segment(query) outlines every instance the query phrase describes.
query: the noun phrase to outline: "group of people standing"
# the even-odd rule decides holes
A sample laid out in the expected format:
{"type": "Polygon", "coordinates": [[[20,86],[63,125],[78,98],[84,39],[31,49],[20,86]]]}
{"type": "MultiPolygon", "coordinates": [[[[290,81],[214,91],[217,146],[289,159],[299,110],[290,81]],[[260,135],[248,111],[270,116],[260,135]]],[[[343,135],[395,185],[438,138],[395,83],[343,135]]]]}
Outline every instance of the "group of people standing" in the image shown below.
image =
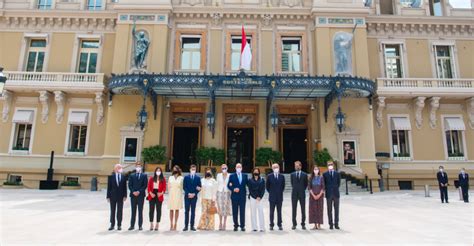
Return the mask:
{"type": "MultiPolygon", "coordinates": [[[[130,192],[131,208],[131,218],[129,230],[135,230],[136,215],[138,211],[138,229],[143,231],[143,209],[145,197],[149,202],[149,212],[150,230],[158,230],[161,219],[161,212],[165,192],[168,191],[168,205],[170,216],[170,231],[176,231],[180,210],[184,207],[184,226],[183,231],[196,231],[195,222],[196,206],[200,195],[202,211],[197,230],[215,230],[215,213],[219,218],[219,231],[226,231],[227,217],[233,215],[233,231],[246,231],[245,215],[247,199],[250,203],[251,223],[253,231],[265,232],[265,217],[263,211],[263,198],[267,191],[270,211],[269,217],[270,221],[269,229],[274,230],[276,224],[279,230],[283,230],[282,210],[285,186],[285,176],[281,174],[277,163],[272,165],[272,172],[263,179],[259,168],[254,168],[250,177],[242,171],[242,165],[237,162],[234,173],[229,173],[227,164],[221,165],[221,171],[215,179],[210,168],[206,168],[203,179],[196,172],[196,165],[191,165],[189,175],[183,177],[180,167],[175,165],[172,169],[172,174],[166,182],[161,168],[157,167],[152,177],[148,178],[143,172],[141,163],[136,163],[136,172],[128,176],[128,184],[121,165],[115,164],[113,175],[109,176],[107,190],[107,199],[110,204],[110,225],[109,230],[114,230],[117,222],[117,229],[121,231],[123,204],[127,198],[127,185],[130,192]],[[277,218],[275,224],[275,209],[277,218]]],[[[314,229],[320,229],[323,222],[324,198],[326,196],[329,225],[330,229],[339,229],[339,189],[341,181],[340,174],[335,170],[333,162],[328,162],[328,171],[321,175],[319,167],[314,166],[311,175],[303,172],[301,162],[295,161],[295,171],[290,175],[292,188],[291,197],[293,231],[297,226],[297,214],[298,202],[301,213],[301,228],[306,231],[306,194],[309,193],[309,223],[314,225],[314,229]]]]}
{"type": "MultiPolygon", "coordinates": [[[[449,181],[447,173],[445,171],[443,166],[440,166],[437,174],[438,186],[439,184],[441,202],[444,203],[449,203],[448,198],[448,191],[449,181]]],[[[461,190],[463,202],[468,203],[469,201],[469,197],[468,193],[469,187],[469,176],[466,172],[464,167],[460,171],[458,175],[458,184],[461,190]]]]}

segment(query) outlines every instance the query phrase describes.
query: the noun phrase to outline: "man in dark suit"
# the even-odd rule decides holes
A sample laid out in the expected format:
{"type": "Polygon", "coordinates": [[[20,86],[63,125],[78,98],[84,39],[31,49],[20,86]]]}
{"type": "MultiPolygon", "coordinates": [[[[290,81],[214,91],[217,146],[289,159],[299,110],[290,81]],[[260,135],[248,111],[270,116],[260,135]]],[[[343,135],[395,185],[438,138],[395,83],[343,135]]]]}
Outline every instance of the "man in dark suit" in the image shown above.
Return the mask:
{"type": "Polygon", "coordinates": [[[448,184],[448,178],[447,174],[444,170],[444,167],[442,166],[439,167],[439,171],[437,174],[437,178],[439,185],[441,199],[442,203],[447,202],[445,203],[449,203],[448,200],[448,190],[447,192],[448,184]]]}
{"type": "Polygon", "coordinates": [[[183,188],[185,192],[185,198],[184,196],[185,206],[185,226],[183,231],[188,231],[188,225],[190,225],[190,231],[196,231],[195,226],[194,228],[196,206],[198,198],[198,194],[201,189],[201,179],[196,173],[196,166],[191,164],[190,169],[190,174],[185,177],[183,183],[183,188]],[[189,216],[191,213],[191,217],[189,216]]]}
{"type": "Polygon", "coordinates": [[[131,203],[131,219],[130,226],[128,230],[134,230],[135,223],[136,219],[137,207],[138,209],[138,222],[139,230],[143,230],[142,226],[143,224],[143,209],[146,189],[147,189],[148,180],[146,174],[142,173],[142,164],[138,161],[135,166],[136,172],[130,175],[129,180],[128,186],[130,191],[131,203]]]}
{"type": "Polygon", "coordinates": [[[114,166],[114,173],[108,177],[107,190],[107,197],[106,195],[107,200],[110,204],[110,224],[109,231],[114,229],[115,225],[115,217],[117,217],[117,226],[118,224],[117,230],[121,230],[121,226],[123,210],[123,204],[126,200],[127,196],[126,178],[122,174],[122,167],[119,163],[114,166]]]}
{"type": "Polygon", "coordinates": [[[302,163],[299,161],[295,161],[295,171],[291,175],[291,179],[292,191],[291,195],[292,203],[292,219],[293,225],[292,229],[295,230],[297,225],[296,217],[297,215],[297,203],[300,202],[301,214],[301,225],[303,230],[306,230],[305,224],[306,216],[305,209],[305,205],[306,191],[308,187],[308,177],[306,173],[302,169],[302,163]]]}
{"type": "Polygon", "coordinates": [[[231,174],[229,177],[229,181],[227,186],[231,193],[232,212],[234,225],[234,231],[238,231],[239,225],[242,231],[245,231],[245,217],[246,197],[247,191],[246,193],[246,188],[248,180],[247,174],[242,174],[242,166],[239,162],[236,165],[236,173],[231,174]],[[239,223],[239,214],[240,216],[240,225],[239,223]]]}
{"type": "Polygon", "coordinates": [[[279,166],[276,162],[272,165],[273,173],[267,175],[266,189],[269,194],[270,212],[270,230],[273,230],[274,226],[274,217],[275,207],[277,210],[277,223],[279,230],[283,230],[282,223],[282,212],[283,194],[285,187],[285,177],[279,173],[279,166]]]}
{"type": "Polygon", "coordinates": [[[468,192],[469,186],[469,175],[465,172],[465,168],[462,168],[460,173],[459,176],[459,184],[461,189],[464,202],[467,203],[469,202],[468,192]]]}
{"type": "Polygon", "coordinates": [[[339,190],[341,179],[339,172],[334,169],[334,165],[332,161],[329,161],[327,165],[329,170],[323,174],[325,185],[325,191],[327,203],[328,221],[329,221],[330,229],[332,230],[334,225],[336,229],[340,229],[339,226],[339,203],[340,195],[339,190]],[[334,221],[333,218],[333,214],[332,212],[334,206],[334,221]]]}

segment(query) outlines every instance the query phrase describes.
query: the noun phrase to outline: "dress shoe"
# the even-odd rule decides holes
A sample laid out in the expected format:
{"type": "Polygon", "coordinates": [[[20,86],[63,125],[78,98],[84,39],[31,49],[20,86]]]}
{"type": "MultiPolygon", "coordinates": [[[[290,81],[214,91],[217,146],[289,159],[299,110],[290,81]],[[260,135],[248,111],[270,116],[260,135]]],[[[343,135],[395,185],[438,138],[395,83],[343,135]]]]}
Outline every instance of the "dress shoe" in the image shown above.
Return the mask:
{"type": "Polygon", "coordinates": [[[339,229],[338,230],[340,229],[338,225],[335,225],[335,229],[339,229]]]}
{"type": "Polygon", "coordinates": [[[134,230],[134,227],[129,227],[128,229],[129,231],[134,230]]]}
{"type": "Polygon", "coordinates": [[[333,230],[333,225],[330,225],[330,228],[328,229],[333,230]]]}
{"type": "Polygon", "coordinates": [[[188,231],[188,227],[186,227],[182,230],[184,231],[188,231]]]}
{"type": "Polygon", "coordinates": [[[123,230],[121,228],[121,226],[118,226],[117,230],[119,231],[123,230]]]}
{"type": "Polygon", "coordinates": [[[190,231],[191,230],[192,231],[196,231],[195,227],[191,227],[190,231]]]}
{"type": "Polygon", "coordinates": [[[296,230],[296,226],[292,226],[291,230],[292,228],[292,230],[296,230]]]}
{"type": "Polygon", "coordinates": [[[238,229],[236,226],[234,229],[235,232],[239,230],[238,229]]]}
{"type": "Polygon", "coordinates": [[[110,231],[114,230],[114,226],[111,226],[107,229],[110,231]]]}
{"type": "Polygon", "coordinates": [[[272,227],[271,225],[270,230],[273,231],[274,229],[273,225],[272,227]]]}
{"type": "Polygon", "coordinates": [[[242,230],[240,231],[243,231],[244,233],[245,229],[244,227],[240,229],[242,230]]]}
{"type": "Polygon", "coordinates": [[[282,225],[281,227],[280,225],[279,230],[282,231],[283,229],[282,225]]]}
{"type": "Polygon", "coordinates": [[[141,227],[139,227],[139,230],[142,231],[144,229],[141,227]]]}
{"type": "Polygon", "coordinates": [[[302,230],[306,230],[306,228],[304,224],[302,227],[302,230]]]}

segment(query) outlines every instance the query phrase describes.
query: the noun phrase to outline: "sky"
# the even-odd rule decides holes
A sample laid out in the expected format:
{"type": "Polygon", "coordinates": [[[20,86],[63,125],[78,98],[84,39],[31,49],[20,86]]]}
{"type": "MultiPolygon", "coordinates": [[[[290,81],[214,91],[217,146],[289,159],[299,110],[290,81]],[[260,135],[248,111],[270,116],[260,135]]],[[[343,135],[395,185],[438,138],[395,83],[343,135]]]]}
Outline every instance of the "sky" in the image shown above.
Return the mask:
{"type": "Polygon", "coordinates": [[[471,8],[471,4],[470,1],[472,0],[449,0],[450,3],[453,8],[471,8]]]}

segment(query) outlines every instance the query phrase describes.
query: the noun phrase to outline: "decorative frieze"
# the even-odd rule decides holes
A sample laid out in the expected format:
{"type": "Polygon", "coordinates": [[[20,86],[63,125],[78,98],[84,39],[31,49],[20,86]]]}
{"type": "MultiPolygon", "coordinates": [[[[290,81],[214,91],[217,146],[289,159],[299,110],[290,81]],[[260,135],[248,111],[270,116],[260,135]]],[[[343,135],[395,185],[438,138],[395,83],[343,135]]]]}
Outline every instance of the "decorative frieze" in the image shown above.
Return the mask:
{"type": "Polygon", "coordinates": [[[55,31],[64,30],[69,30],[86,31],[90,30],[107,31],[114,31],[116,24],[116,14],[112,14],[109,16],[103,16],[105,15],[97,16],[92,15],[77,17],[79,16],[37,16],[33,15],[27,16],[16,16],[8,15],[0,17],[0,28],[17,29],[39,29],[43,30],[54,29],[55,31]]]}
{"type": "Polygon", "coordinates": [[[126,23],[130,24],[134,22],[138,24],[168,24],[168,15],[166,14],[120,14],[118,19],[118,23],[126,23]]]}
{"type": "Polygon", "coordinates": [[[66,95],[64,92],[60,91],[54,91],[55,97],[55,101],[57,105],[56,119],[56,123],[61,124],[63,119],[64,113],[64,105],[66,97],[66,95]]]}
{"type": "Polygon", "coordinates": [[[437,125],[437,117],[436,113],[440,106],[439,99],[440,101],[440,97],[432,97],[430,100],[430,127],[433,129],[435,129],[437,125]]]}
{"type": "Polygon", "coordinates": [[[47,91],[39,91],[40,97],[39,95],[39,100],[42,106],[41,117],[42,122],[43,124],[47,123],[49,112],[49,99],[51,95],[51,93],[47,91]]]}
{"type": "Polygon", "coordinates": [[[425,101],[426,97],[418,97],[414,99],[415,117],[416,128],[421,129],[423,121],[423,119],[422,112],[425,105],[425,101]]]}
{"type": "Polygon", "coordinates": [[[378,97],[377,100],[377,106],[376,117],[377,125],[380,129],[383,125],[383,110],[384,110],[386,105],[385,102],[386,97],[378,97]]]}
{"type": "Polygon", "coordinates": [[[7,122],[9,113],[10,111],[13,97],[13,93],[9,92],[11,91],[4,90],[2,94],[3,103],[2,118],[3,122],[7,122]]]}
{"type": "Polygon", "coordinates": [[[448,37],[452,36],[459,37],[471,37],[474,33],[474,25],[468,23],[448,22],[450,21],[433,23],[417,21],[412,21],[408,19],[406,23],[399,21],[393,23],[393,20],[387,21],[370,19],[372,20],[367,20],[367,31],[369,37],[384,37],[392,35],[395,36],[410,36],[417,37],[421,36],[426,37],[437,37],[441,36],[448,37]]]}

